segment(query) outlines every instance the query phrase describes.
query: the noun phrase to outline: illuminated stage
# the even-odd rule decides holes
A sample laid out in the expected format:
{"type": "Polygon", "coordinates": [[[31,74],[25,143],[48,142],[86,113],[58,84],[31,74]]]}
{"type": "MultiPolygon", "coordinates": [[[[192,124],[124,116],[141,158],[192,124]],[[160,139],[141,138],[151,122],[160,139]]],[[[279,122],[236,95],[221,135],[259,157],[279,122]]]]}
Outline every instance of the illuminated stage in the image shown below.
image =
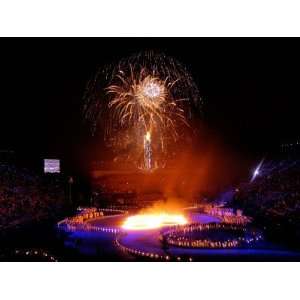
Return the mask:
{"type": "MultiPolygon", "coordinates": [[[[281,257],[292,258],[299,257],[299,253],[276,247],[264,241],[260,240],[248,245],[242,247],[210,248],[203,248],[181,247],[174,245],[167,244],[162,242],[162,234],[171,228],[177,227],[171,226],[143,230],[139,229],[135,230],[121,228],[128,216],[124,214],[118,214],[116,215],[104,216],[87,220],[84,227],[71,227],[68,229],[64,226],[59,227],[68,232],[68,236],[65,240],[65,245],[77,250],[83,255],[93,260],[129,261],[134,260],[177,261],[204,261],[209,260],[213,261],[240,260],[275,260],[281,257]]],[[[188,224],[221,224],[222,220],[218,217],[192,210],[185,210],[184,214],[188,221],[188,224]]]]}

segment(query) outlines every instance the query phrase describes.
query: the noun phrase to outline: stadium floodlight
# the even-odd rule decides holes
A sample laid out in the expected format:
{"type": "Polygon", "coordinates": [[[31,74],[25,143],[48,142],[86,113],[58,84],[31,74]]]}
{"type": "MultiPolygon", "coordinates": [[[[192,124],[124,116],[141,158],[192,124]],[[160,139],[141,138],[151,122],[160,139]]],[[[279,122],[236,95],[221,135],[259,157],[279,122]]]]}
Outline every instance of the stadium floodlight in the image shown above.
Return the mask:
{"type": "Polygon", "coordinates": [[[251,181],[252,183],[255,179],[255,178],[261,174],[261,168],[264,160],[263,158],[254,170],[252,174],[251,181]]]}

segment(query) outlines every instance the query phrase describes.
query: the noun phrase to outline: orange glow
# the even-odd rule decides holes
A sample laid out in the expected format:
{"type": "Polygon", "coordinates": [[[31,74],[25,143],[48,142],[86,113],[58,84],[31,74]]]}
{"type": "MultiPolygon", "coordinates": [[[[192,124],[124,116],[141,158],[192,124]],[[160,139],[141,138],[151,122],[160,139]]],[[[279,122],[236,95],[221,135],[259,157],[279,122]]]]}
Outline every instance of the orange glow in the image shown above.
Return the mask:
{"type": "Polygon", "coordinates": [[[122,226],[123,229],[134,230],[142,230],[159,228],[161,227],[175,225],[183,225],[187,223],[186,219],[183,215],[179,214],[157,213],[159,214],[141,214],[132,216],[127,218],[122,226]]]}
{"type": "Polygon", "coordinates": [[[145,136],[146,140],[146,141],[150,142],[151,139],[151,135],[149,131],[148,131],[145,136]]]}

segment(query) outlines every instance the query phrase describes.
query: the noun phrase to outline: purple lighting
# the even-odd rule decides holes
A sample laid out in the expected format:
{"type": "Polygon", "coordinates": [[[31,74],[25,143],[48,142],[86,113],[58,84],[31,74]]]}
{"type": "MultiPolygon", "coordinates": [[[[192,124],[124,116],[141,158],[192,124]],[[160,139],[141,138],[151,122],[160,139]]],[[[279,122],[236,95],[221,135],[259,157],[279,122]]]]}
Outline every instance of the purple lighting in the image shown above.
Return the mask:
{"type": "Polygon", "coordinates": [[[255,179],[255,178],[261,174],[260,170],[264,160],[263,158],[255,169],[252,176],[251,181],[252,183],[255,179]]]}
{"type": "Polygon", "coordinates": [[[44,173],[60,173],[60,160],[54,159],[44,159],[44,173]]]}

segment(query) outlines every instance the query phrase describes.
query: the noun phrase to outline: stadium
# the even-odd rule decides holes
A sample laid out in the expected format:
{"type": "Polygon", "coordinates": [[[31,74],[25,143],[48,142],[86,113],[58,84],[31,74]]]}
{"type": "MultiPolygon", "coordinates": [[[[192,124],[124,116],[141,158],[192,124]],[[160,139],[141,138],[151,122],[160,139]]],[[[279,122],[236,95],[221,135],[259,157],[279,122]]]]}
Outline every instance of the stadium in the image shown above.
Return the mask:
{"type": "Polygon", "coordinates": [[[184,207],[181,199],[164,197],[162,186],[157,183],[169,177],[172,170],[159,171],[149,174],[139,171],[127,173],[123,171],[113,171],[109,173],[99,169],[90,173],[94,177],[90,202],[88,206],[77,206],[75,194],[71,189],[75,183],[60,173],[53,173],[53,160],[49,169],[49,160],[44,161],[45,167],[50,173],[39,174],[24,168],[20,169],[11,162],[1,163],[2,178],[1,183],[1,215],[2,239],[7,247],[3,248],[0,256],[2,260],[58,261],[91,260],[136,261],[250,261],[292,261],[300,259],[297,242],[299,235],[299,175],[298,145],[288,150],[282,146],[285,151],[280,150],[276,158],[265,158],[258,162],[247,182],[242,182],[228,189],[215,198],[194,198],[184,202],[184,207]],[[148,175],[150,186],[156,186],[151,189],[146,185],[142,186],[137,178],[144,182],[148,175]],[[62,218],[66,211],[69,216],[62,218]]]}
{"type": "MultiPolygon", "coordinates": [[[[286,65],[279,62],[275,68],[267,50],[273,45],[266,46],[263,57],[251,57],[241,65],[232,50],[239,46],[249,55],[254,46],[248,41],[231,41],[225,53],[230,60],[211,55],[225,46],[221,40],[207,41],[207,50],[203,48],[192,39],[187,41],[188,47],[184,50],[176,49],[176,39],[163,45],[159,39],[152,42],[136,39],[127,48],[119,41],[105,41],[107,47],[99,59],[98,53],[100,45],[96,40],[89,41],[84,57],[76,63],[68,56],[73,48],[70,43],[62,52],[63,61],[51,61],[44,66],[21,59],[12,66],[6,64],[3,69],[9,74],[20,65],[20,80],[6,81],[4,96],[12,100],[1,116],[3,138],[0,155],[0,261],[174,261],[178,262],[207,261],[299,261],[300,213],[300,144],[297,127],[298,117],[293,100],[300,91],[292,79],[284,77],[286,65]],[[14,99],[29,99],[21,103],[16,111],[14,99]],[[28,88],[34,77],[37,81],[32,93],[28,88]],[[16,82],[20,88],[13,94],[16,82]]],[[[288,49],[294,49],[289,55],[290,59],[297,56],[297,47],[291,40],[288,49]]]]}

